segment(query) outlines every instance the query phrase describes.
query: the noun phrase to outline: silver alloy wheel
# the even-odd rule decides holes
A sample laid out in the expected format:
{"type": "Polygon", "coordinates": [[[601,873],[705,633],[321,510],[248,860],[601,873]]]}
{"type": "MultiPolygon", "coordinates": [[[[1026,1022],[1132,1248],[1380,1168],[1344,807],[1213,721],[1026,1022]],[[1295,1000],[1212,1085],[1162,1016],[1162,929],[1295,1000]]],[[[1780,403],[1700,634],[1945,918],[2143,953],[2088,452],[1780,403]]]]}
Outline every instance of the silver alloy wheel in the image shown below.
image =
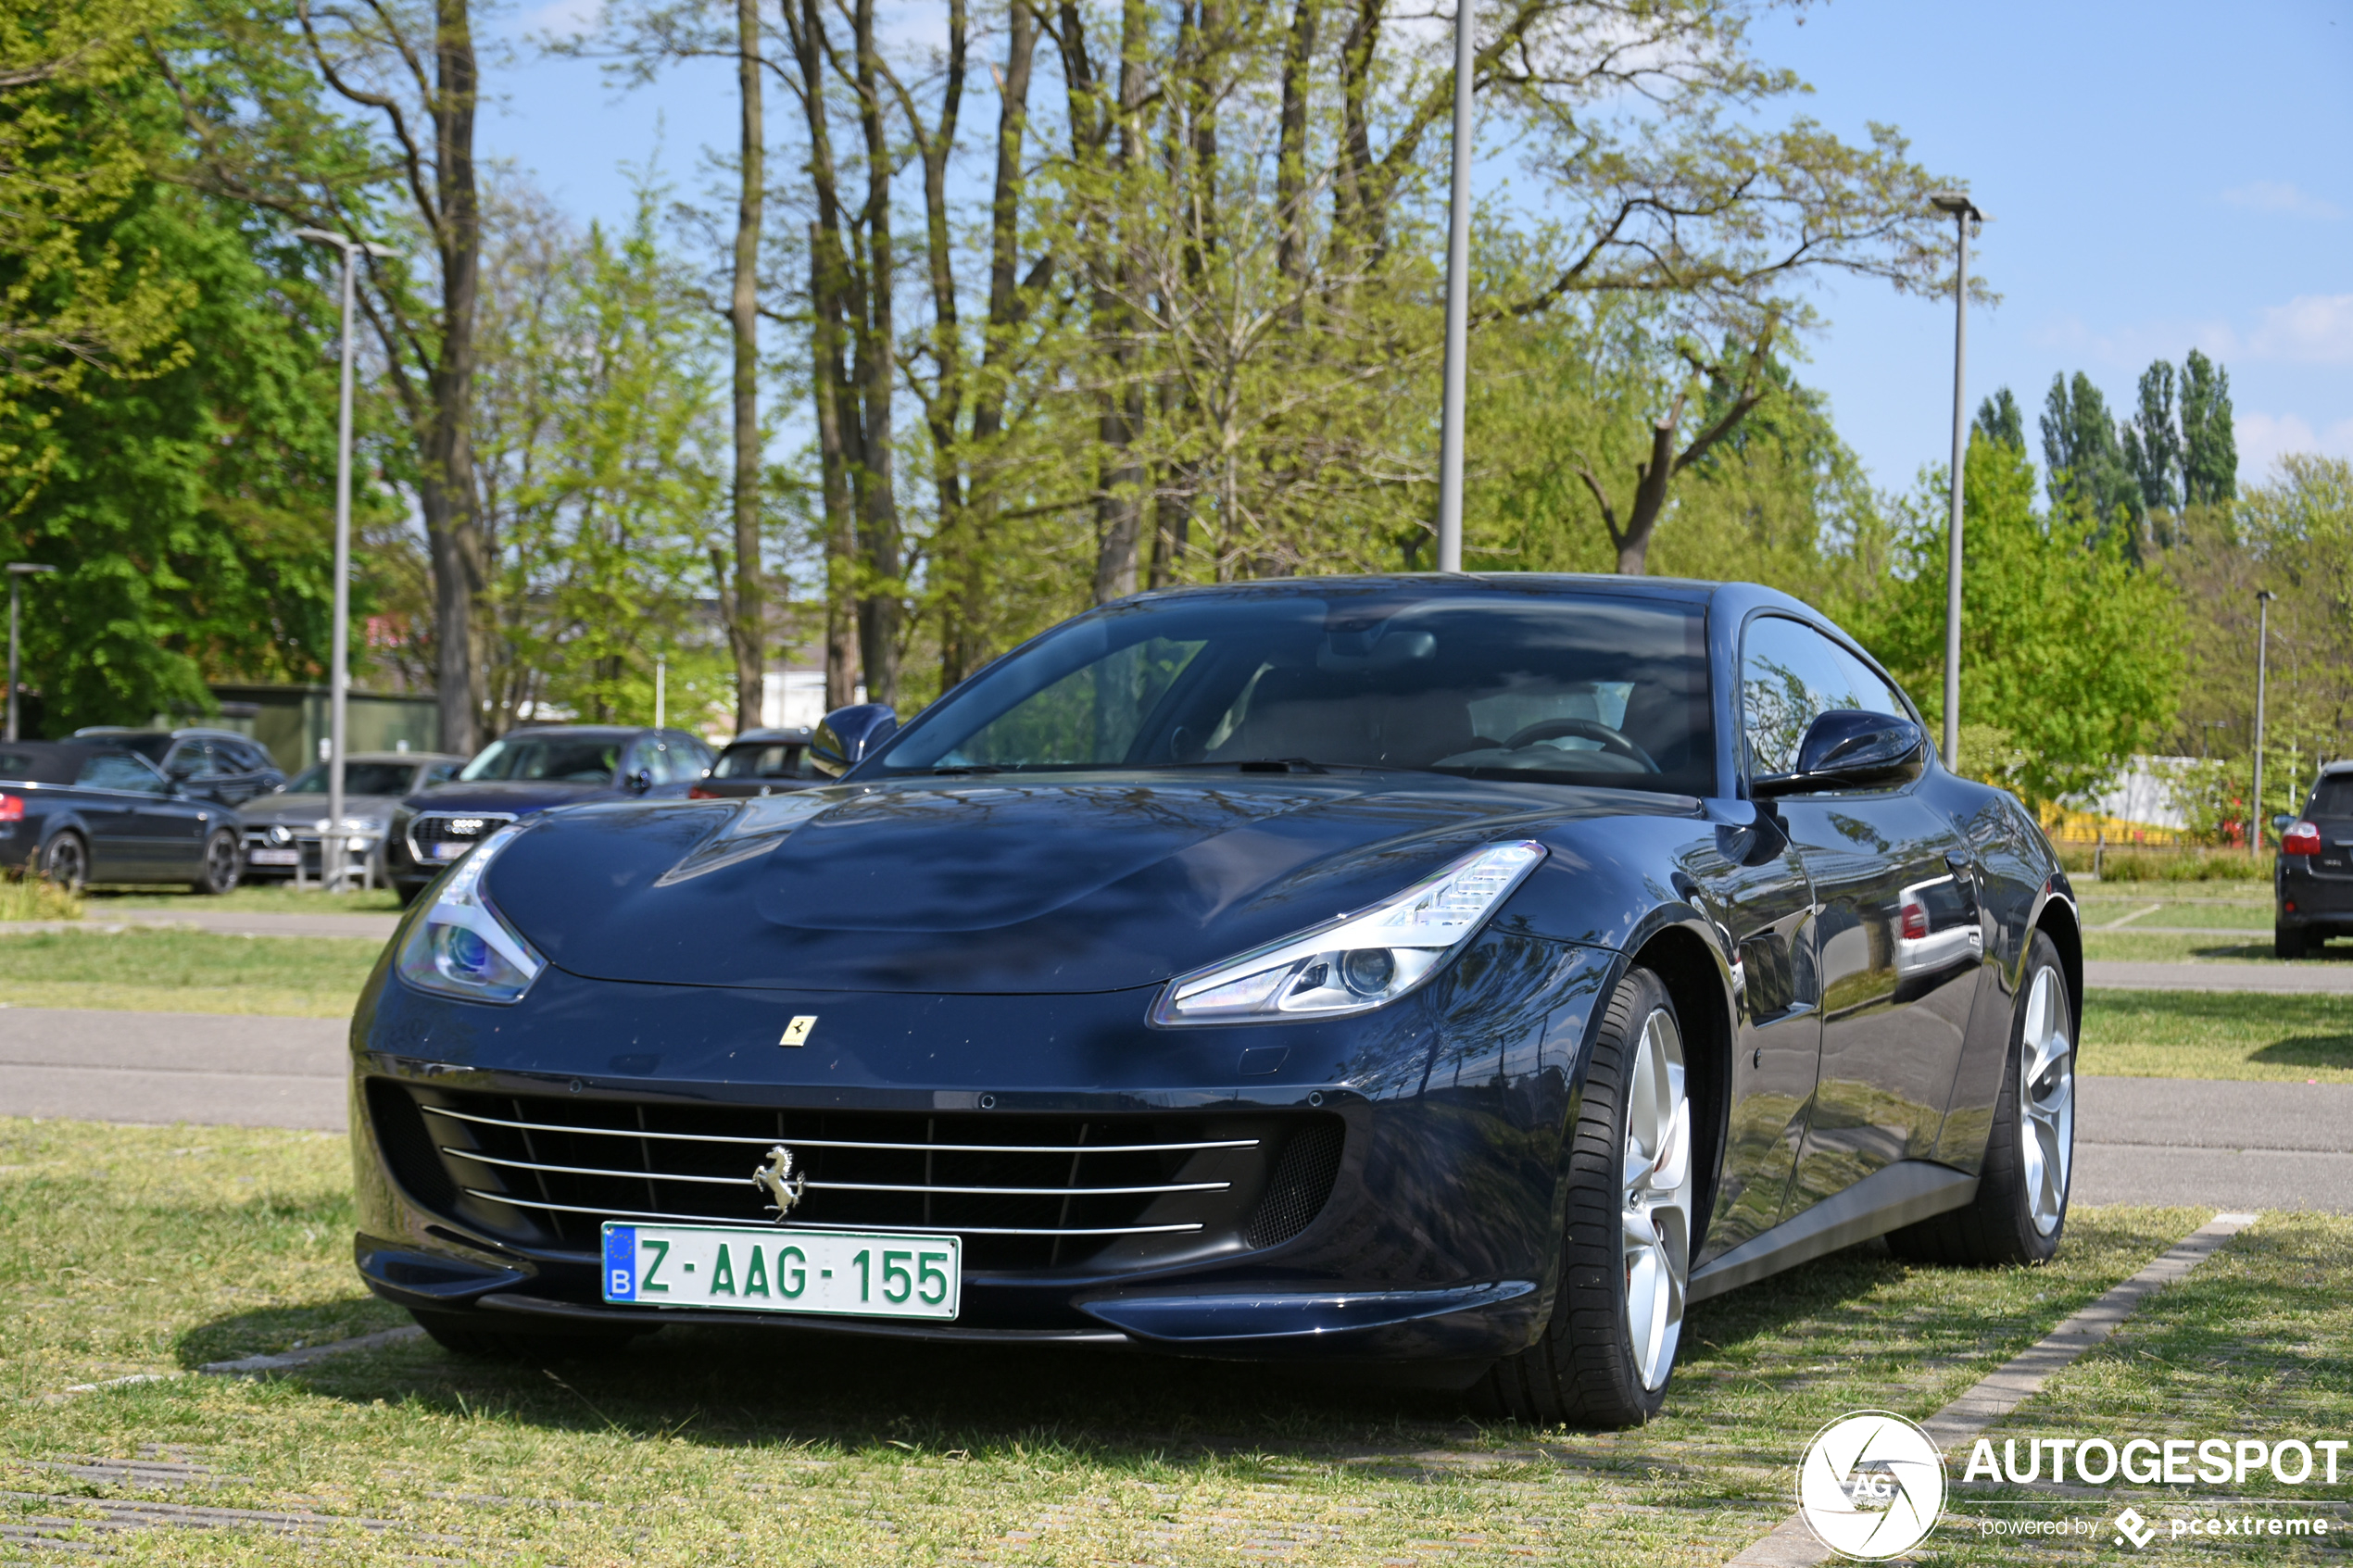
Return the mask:
{"type": "Polygon", "coordinates": [[[2039,1235],[2049,1236],[2057,1228],[2065,1210],[2071,1167],[2074,1048],[2069,1035],[2070,1022],[2057,972],[2046,967],[2036,972],[2028,995],[2020,1049],[2019,1093],[2020,1144],[2030,1214],[2039,1235]]]}
{"type": "Polygon", "coordinates": [[[1664,1008],[1654,1010],[1643,1023],[1626,1084],[1627,1111],[1621,1230],[1629,1347],[1645,1390],[1663,1386],[1674,1363],[1683,1317],[1688,1277],[1693,1179],[1691,1142],[1691,1115],[1681,1040],[1672,1015],[1664,1008]]]}

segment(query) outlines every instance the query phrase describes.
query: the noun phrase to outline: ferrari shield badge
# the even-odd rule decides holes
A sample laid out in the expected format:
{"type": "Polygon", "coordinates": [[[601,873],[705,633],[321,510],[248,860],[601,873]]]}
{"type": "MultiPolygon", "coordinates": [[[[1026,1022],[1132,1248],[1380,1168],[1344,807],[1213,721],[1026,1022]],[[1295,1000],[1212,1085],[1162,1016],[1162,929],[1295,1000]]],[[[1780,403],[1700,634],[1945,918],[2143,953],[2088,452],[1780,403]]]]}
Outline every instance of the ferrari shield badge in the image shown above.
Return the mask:
{"type": "Polygon", "coordinates": [[[780,1047],[799,1047],[805,1045],[818,1020],[816,1015],[799,1015],[791,1018],[779,1041],[780,1047]]]}

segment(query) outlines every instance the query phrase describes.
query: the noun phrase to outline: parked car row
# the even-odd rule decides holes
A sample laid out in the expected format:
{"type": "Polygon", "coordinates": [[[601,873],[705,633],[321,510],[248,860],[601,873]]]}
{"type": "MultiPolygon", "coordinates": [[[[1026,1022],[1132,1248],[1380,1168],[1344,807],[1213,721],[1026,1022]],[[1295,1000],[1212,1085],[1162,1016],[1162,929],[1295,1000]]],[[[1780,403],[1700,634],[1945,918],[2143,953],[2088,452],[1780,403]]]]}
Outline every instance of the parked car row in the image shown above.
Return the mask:
{"type": "Polygon", "coordinates": [[[76,888],[89,882],[180,884],[219,894],[245,881],[317,879],[340,841],[350,854],[381,852],[381,874],[406,902],[496,828],[541,809],[597,800],[759,796],[827,782],[809,759],[809,728],[749,730],[718,754],[699,738],[677,728],[562,725],[524,728],[499,737],[471,759],[443,753],[363,752],[346,759],[342,819],[329,821],[328,766],[321,762],[288,779],[256,741],[230,731],[195,728],[158,732],[93,726],[64,741],[0,745],[0,870],[41,875],[76,888]]]}

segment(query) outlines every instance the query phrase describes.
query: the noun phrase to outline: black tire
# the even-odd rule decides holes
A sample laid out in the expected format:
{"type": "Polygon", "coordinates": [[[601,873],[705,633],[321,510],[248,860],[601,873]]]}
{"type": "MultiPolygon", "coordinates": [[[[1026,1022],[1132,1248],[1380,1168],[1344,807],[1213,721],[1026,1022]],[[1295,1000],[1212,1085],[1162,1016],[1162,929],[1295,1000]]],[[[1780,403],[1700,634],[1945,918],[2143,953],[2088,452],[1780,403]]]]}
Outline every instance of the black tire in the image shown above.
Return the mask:
{"type": "MultiPolygon", "coordinates": [[[[1647,1386],[1631,1344],[1628,1252],[1624,1222],[1629,1111],[1642,1036],[1654,1015],[1663,1013],[1680,1043],[1680,1030],[1670,996],[1655,972],[1637,967],[1622,980],[1608,1004],[1584,1082],[1572,1142],[1567,1224],[1552,1317],[1536,1344],[1494,1364],[1471,1393],[1479,1411],[1537,1424],[1614,1430],[1645,1424],[1662,1409],[1671,1376],[1675,1342],[1668,1340],[1655,1386],[1647,1386]]],[[[1692,1236],[1692,1198],[1704,1185],[1686,1174],[1680,1273],[1674,1286],[1675,1334],[1678,1337],[1692,1236]]],[[[1682,1136],[1687,1173],[1691,1134],[1687,1110],[1682,1136]]]]}
{"type": "Polygon", "coordinates": [[[2050,1261],[2063,1236],[2071,1173],[2075,1018],[2060,954],[2047,935],[2038,931],[2032,936],[2017,997],[2002,1084],[1974,1202],[1891,1233],[1887,1239],[1895,1256],[1918,1262],[1967,1266],[2038,1265],[2050,1261]],[[2033,1201],[2033,1170],[2047,1159],[2032,1159],[2020,1106],[2029,1018],[2038,984],[2047,977],[2070,1041],[2066,1064],[2070,1110],[2063,1131],[2065,1158],[2059,1178],[2056,1222],[2045,1230],[2036,1221],[2033,1201]]]}
{"type": "Polygon", "coordinates": [[[435,1343],[454,1354],[478,1361],[542,1361],[614,1351],[648,1330],[599,1325],[514,1326],[496,1315],[474,1311],[444,1312],[411,1309],[410,1315],[435,1343]]]}
{"type": "Polygon", "coordinates": [[[2310,946],[2308,934],[2304,928],[2275,924],[2274,944],[2275,957],[2282,960],[2295,960],[2306,957],[2310,946]]]}
{"type": "Polygon", "coordinates": [[[69,893],[78,893],[86,886],[89,879],[90,860],[87,845],[78,833],[67,829],[52,838],[40,856],[39,875],[69,893]]]}
{"type": "Polygon", "coordinates": [[[243,859],[241,842],[235,831],[223,828],[208,835],[204,851],[203,869],[191,885],[195,893],[210,896],[224,895],[234,889],[240,879],[243,859]]]}

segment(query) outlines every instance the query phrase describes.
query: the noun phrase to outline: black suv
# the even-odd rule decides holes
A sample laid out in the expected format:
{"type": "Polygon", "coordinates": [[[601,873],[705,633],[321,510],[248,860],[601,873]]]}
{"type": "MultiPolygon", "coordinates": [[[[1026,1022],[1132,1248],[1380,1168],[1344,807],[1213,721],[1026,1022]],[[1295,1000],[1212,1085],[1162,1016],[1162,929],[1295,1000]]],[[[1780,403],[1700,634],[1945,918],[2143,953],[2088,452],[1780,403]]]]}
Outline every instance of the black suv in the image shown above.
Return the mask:
{"type": "Polygon", "coordinates": [[[2353,762],[2339,762],[2324,768],[2306,803],[2300,821],[2277,820],[2282,834],[2275,872],[2275,953],[2282,958],[2298,958],[2334,935],[2353,935],[2353,762]]]}
{"type": "Polygon", "coordinates": [[[450,782],[409,796],[394,811],[384,852],[385,875],[406,905],[446,867],[510,821],[551,807],[613,798],[683,798],[711,765],[713,753],[699,738],[682,731],[598,726],[540,726],[511,731],[477,753],[450,782]]]}
{"type": "Polygon", "coordinates": [[[195,727],[160,732],[101,726],[76,730],[74,739],[97,741],[138,753],[155,765],[186,794],[233,807],[284,785],[286,776],[268,752],[250,737],[231,731],[195,727]]]}

